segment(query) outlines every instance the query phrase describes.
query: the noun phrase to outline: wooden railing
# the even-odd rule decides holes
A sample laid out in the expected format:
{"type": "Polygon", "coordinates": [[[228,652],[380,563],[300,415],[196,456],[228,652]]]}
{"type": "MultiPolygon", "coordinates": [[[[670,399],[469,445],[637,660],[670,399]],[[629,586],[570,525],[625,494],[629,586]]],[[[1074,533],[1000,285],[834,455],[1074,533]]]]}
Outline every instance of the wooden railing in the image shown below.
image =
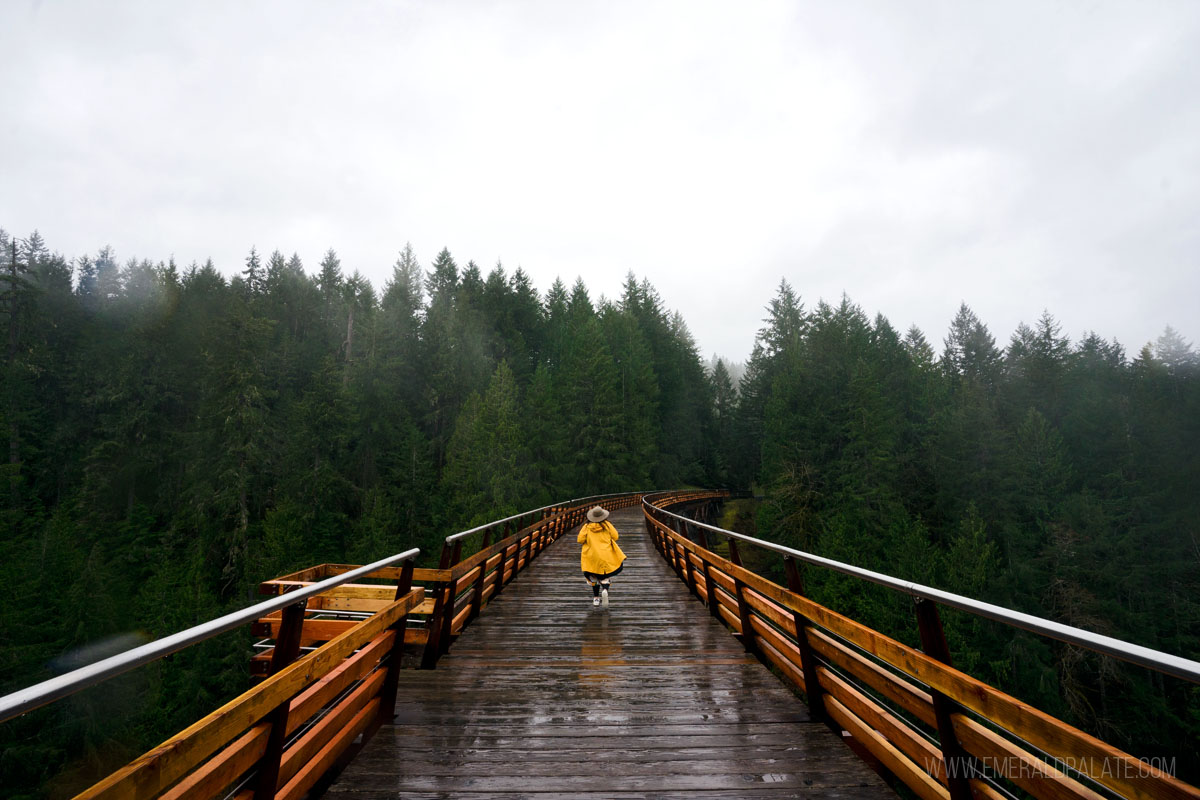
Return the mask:
{"type": "MultiPolygon", "coordinates": [[[[421,648],[419,666],[427,669],[434,668],[439,658],[448,651],[452,643],[492,599],[558,537],[583,522],[588,509],[600,502],[610,510],[640,505],[643,492],[588,497],[529,511],[447,537],[438,569],[415,569],[412,580],[424,588],[425,598],[411,613],[403,643],[421,648]],[[468,547],[475,551],[464,556],[468,547]]],[[[306,646],[318,645],[332,634],[358,623],[351,619],[324,619],[376,613],[387,600],[387,588],[365,584],[344,584],[314,599],[309,608],[318,611],[305,621],[300,637],[306,646]]],[[[353,565],[324,564],[262,583],[259,588],[261,594],[280,594],[357,568],[353,565]]],[[[252,673],[264,674],[273,656],[273,646],[265,646],[252,660],[252,673]]],[[[254,632],[265,640],[273,639],[279,622],[278,618],[263,618],[254,626],[254,632]]],[[[372,577],[388,577],[386,570],[372,577]]]]}
{"type": "Polygon", "coordinates": [[[114,799],[159,797],[180,800],[232,795],[242,800],[295,800],[303,796],[346,751],[361,733],[367,739],[380,725],[392,719],[400,664],[400,643],[408,616],[424,601],[424,590],[412,587],[412,564],[370,573],[370,577],[394,577],[396,585],[383,588],[390,595],[373,616],[352,627],[332,633],[324,646],[297,659],[304,639],[306,600],[285,607],[275,620],[277,641],[270,667],[270,677],[79,795],[78,798],[114,799]]]}
{"type": "Polygon", "coordinates": [[[421,664],[423,668],[433,668],[440,656],[448,651],[453,640],[511,580],[551,543],[564,533],[583,522],[589,509],[600,502],[610,511],[640,504],[643,492],[582,498],[529,513],[542,517],[494,543],[489,542],[494,530],[507,531],[499,525],[519,524],[524,514],[446,538],[442,556],[443,569],[437,571],[428,584],[435,602],[430,613],[428,638],[421,664]],[[464,546],[477,532],[480,536],[479,550],[464,557],[464,546]]]}
{"type": "MultiPolygon", "coordinates": [[[[1200,790],[1175,778],[1150,760],[1140,760],[952,667],[935,601],[914,595],[922,650],[909,647],[805,597],[795,557],[785,554],[786,589],[742,566],[738,542],[766,544],[664,511],[713,498],[698,492],[692,498],[648,496],[644,505],[647,529],[659,551],[695,595],[756,654],[807,695],[811,712],[846,732],[884,767],[925,800],[999,800],[1013,796],[1014,787],[1043,800],[1116,796],[1128,798],[1200,798],[1200,790]],[[698,542],[715,535],[729,543],[728,559],[698,542]]],[[[1174,669],[1170,672],[1190,679],[1198,664],[1162,654],[1174,669]]],[[[949,599],[948,593],[931,590],[927,594],[949,599]]]]}
{"type": "Polygon", "coordinates": [[[640,504],[642,492],[582,498],[533,510],[447,537],[439,569],[414,569],[416,549],[369,565],[323,564],[261,583],[259,593],[276,597],[0,699],[0,722],[249,622],[261,648],[251,660],[251,674],[262,679],[257,685],[83,792],[78,798],[115,799],[236,797],[240,800],[294,800],[303,796],[333,765],[343,761],[381,725],[392,721],[405,648],[417,650],[411,664],[431,668],[471,620],[554,540],[583,521],[588,509],[599,502],[611,510],[640,504]]]}
{"type": "Polygon", "coordinates": [[[640,504],[642,493],[585,498],[528,512],[449,537],[439,569],[415,569],[410,561],[402,567],[383,567],[366,571],[357,565],[323,564],[261,583],[258,592],[284,599],[296,592],[312,595],[256,619],[251,626],[262,647],[251,660],[251,674],[264,678],[258,685],[84,792],[76,799],[133,800],[156,797],[184,800],[231,796],[240,800],[298,800],[331,768],[350,753],[351,744],[362,734],[364,742],[380,725],[392,721],[405,646],[418,648],[417,665],[430,669],[471,620],[554,540],[584,520],[587,510],[599,501],[611,510],[640,504]],[[464,544],[477,541],[478,551],[464,557],[464,544]],[[338,579],[354,571],[359,582],[338,579]],[[492,544],[493,530],[507,534],[492,544]],[[319,584],[338,584],[312,594],[319,584]]]}

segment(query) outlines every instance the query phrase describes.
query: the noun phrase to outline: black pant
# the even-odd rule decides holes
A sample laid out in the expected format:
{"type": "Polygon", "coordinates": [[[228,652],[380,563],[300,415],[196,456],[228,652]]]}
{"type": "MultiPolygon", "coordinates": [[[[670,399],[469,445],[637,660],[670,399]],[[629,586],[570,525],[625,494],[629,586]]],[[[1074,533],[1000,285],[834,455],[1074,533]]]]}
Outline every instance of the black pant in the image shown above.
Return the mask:
{"type": "Polygon", "coordinates": [[[586,571],[582,574],[592,583],[592,587],[594,596],[599,596],[601,589],[601,581],[605,582],[620,573],[623,569],[623,564],[612,572],[603,574],[598,574],[586,571]]]}

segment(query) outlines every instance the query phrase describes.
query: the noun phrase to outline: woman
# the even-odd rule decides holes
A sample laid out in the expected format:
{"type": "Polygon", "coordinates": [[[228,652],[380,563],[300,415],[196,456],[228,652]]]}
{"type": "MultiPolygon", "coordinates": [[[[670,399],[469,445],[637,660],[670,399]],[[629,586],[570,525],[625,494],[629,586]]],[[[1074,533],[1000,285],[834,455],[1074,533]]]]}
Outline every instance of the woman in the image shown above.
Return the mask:
{"type": "Polygon", "coordinates": [[[576,540],[583,545],[581,553],[581,565],[585,579],[593,588],[593,606],[602,605],[607,608],[609,604],[610,579],[621,571],[626,556],[615,542],[620,536],[612,523],[606,521],[610,513],[598,505],[590,510],[587,515],[588,522],[583,525],[576,540]]]}

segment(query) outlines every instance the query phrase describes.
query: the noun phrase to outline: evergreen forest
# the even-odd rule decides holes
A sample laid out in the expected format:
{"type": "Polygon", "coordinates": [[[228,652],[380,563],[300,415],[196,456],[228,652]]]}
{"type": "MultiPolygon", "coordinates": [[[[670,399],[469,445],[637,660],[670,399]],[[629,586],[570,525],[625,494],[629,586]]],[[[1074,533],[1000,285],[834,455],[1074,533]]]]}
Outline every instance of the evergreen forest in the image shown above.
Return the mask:
{"type": "MultiPolygon", "coordinates": [[[[1200,357],[1172,328],[1134,353],[1094,332],[1072,342],[1049,311],[1001,343],[964,303],[937,348],[916,327],[902,332],[847,299],[806,304],[786,281],[764,290],[765,318],[743,372],[722,360],[706,363],[684,320],[647,280],[628,274],[618,298],[593,297],[582,279],[538,289],[523,270],[460,264],[445,248],[426,264],[406,245],[379,290],[330,250],[318,264],[252,249],[231,279],[212,265],[119,261],[112,248],[69,259],[52,251],[36,232],[22,239],[0,231],[0,314],[4,351],[0,417],[6,447],[0,468],[0,576],[8,601],[0,607],[0,693],[10,692],[124,647],[168,634],[253,602],[257,582],[321,562],[364,563],[416,546],[435,561],[444,535],[526,509],[589,494],[693,485],[750,490],[756,497],[727,504],[724,527],[1190,658],[1200,653],[1200,357]]],[[[248,685],[248,636],[228,635],[0,727],[2,796],[66,796],[207,713],[248,685]]],[[[1181,777],[1200,778],[1200,688],[948,610],[943,617],[957,666],[1139,756],[1173,756],[1181,777]]],[[[813,598],[915,645],[912,599],[810,567],[803,577],[813,598]]],[[[782,566],[765,558],[756,567],[781,576],[782,566]]]]}

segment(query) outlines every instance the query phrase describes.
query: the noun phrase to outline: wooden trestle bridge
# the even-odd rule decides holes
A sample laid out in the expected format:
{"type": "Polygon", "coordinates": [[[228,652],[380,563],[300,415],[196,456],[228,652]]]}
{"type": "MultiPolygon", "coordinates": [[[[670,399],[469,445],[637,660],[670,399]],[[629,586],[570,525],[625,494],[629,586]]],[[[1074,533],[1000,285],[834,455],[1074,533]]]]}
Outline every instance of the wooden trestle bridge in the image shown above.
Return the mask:
{"type": "Polygon", "coordinates": [[[0,699],[0,722],[230,628],[249,625],[261,643],[250,670],[263,678],[250,690],[82,793],[79,798],[291,800],[323,794],[341,800],[423,797],[886,797],[901,785],[925,800],[1200,798],[1198,788],[952,668],[937,609],[948,605],[1200,684],[1200,664],[723,531],[707,523],[724,492],[683,491],[592,497],[533,511],[448,537],[438,569],[414,569],[414,550],[363,567],[326,564],[261,584],[272,600],[0,699]],[[806,599],[800,579],[800,562],[831,568],[912,595],[922,648],[909,647],[806,599]],[[629,560],[614,584],[610,608],[595,608],[580,572],[573,531],[597,502],[611,510],[629,560]],[[738,550],[751,544],[783,556],[788,585],[777,584],[742,566],[738,550]]]}

